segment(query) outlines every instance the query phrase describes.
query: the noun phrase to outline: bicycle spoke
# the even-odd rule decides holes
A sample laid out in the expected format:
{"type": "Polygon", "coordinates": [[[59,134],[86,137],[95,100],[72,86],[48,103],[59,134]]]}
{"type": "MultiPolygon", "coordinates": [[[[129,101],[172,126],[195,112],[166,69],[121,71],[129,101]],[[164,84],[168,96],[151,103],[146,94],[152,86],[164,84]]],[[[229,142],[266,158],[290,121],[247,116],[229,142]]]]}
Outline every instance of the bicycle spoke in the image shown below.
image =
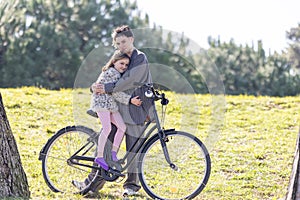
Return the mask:
{"type": "MultiPolygon", "coordinates": [[[[56,135],[52,138],[43,161],[43,171],[46,182],[53,191],[57,191],[67,193],[73,193],[80,192],[72,184],[72,180],[83,181],[90,174],[92,169],[72,163],[69,160],[75,153],[83,147],[82,151],[78,155],[86,154],[83,156],[93,157],[96,151],[96,144],[89,150],[89,145],[85,147],[89,139],[93,134],[88,131],[88,129],[84,129],[79,127],[67,127],[66,129],[62,129],[61,133],[56,135]]],[[[93,162],[81,160],[77,160],[82,164],[91,165],[94,163],[93,162]]]]}
{"type": "Polygon", "coordinates": [[[157,140],[151,144],[143,156],[140,165],[141,174],[140,177],[142,184],[145,188],[146,192],[153,198],[166,199],[182,199],[191,197],[201,192],[206,183],[210,168],[210,160],[207,160],[207,152],[203,150],[201,145],[191,137],[187,137],[186,135],[174,134],[169,134],[169,141],[166,143],[171,161],[177,168],[177,170],[172,169],[168,163],[167,163],[161,147],[160,141],[157,137],[157,140]]]}

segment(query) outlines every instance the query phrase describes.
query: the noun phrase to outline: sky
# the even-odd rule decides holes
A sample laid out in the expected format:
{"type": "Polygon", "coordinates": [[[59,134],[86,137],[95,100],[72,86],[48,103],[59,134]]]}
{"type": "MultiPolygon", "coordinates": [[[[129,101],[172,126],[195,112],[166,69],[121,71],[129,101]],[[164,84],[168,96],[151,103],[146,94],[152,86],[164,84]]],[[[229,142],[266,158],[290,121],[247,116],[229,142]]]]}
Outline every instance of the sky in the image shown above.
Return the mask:
{"type": "Polygon", "coordinates": [[[248,45],[252,46],[252,42],[256,46],[258,40],[262,40],[264,50],[267,52],[272,52],[276,51],[280,53],[287,48],[290,41],[286,39],[286,32],[292,28],[297,27],[300,22],[300,0],[186,0],[182,1],[174,0],[137,0],[138,9],[149,15],[150,21],[150,25],[156,24],[167,30],[182,33],[187,37],[197,43],[200,47],[207,48],[208,46],[207,38],[211,36],[216,39],[220,37],[221,42],[229,42],[232,38],[236,44],[248,45]]]}

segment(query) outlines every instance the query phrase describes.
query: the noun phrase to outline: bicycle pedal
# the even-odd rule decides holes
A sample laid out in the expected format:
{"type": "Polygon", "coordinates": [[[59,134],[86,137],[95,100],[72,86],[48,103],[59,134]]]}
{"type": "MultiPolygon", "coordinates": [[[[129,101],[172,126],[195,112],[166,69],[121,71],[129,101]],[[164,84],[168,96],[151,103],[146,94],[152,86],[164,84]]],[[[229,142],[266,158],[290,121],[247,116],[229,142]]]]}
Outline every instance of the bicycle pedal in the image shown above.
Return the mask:
{"type": "Polygon", "coordinates": [[[108,172],[120,177],[125,177],[125,175],[120,172],[121,171],[115,170],[110,168],[108,171],[108,172]]]}

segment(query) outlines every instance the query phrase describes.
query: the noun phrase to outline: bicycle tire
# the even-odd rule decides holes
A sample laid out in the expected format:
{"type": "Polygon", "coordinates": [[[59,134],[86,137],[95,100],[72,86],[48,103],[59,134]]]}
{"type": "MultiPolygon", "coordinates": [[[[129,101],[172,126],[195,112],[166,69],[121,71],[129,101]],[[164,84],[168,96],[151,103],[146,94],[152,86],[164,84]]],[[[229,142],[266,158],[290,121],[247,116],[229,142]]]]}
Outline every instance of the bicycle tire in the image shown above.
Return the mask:
{"type": "MultiPolygon", "coordinates": [[[[45,181],[51,190],[55,192],[70,193],[85,195],[90,191],[90,187],[100,172],[97,170],[93,170],[93,174],[91,168],[84,167],[68,163],[68,159],[85,144],[88,142],[87,139],[92,138],[88,141],[91,148],[84,156],[94,157],[96,152],[97,144],[96,134],[92,129],[82,126],[69,126],[59,130],[58,132],[49,139],[45,146],[42,150],[40,154],[40,160],[42,160],[42,170],[45,181]],[[75,188],[72,183],[73,180],[84,181],[89,175],[90,183],[80,189],[75,188]]],[[[84,162],[80,161],[82,163],[91,165],[91,162],[86,161],[84,162]]]]}
{"type": "Polygon", "coordinates": [[[172,169],[166,160],[163,152],[161,143],[158,134],[151,137],[142,150],[140,155],[138,168],[139,172],[139,178],[142,186],[147,194],[154,199],[190,199],[194,198],[203,190],[207,183],[210,175],[211,167],[211,160],[208,152],[204,144],[196,137],[188,133],[173,130],[165,131],[167,140],[166,144],[171,160],[178,168],[177,170],[172,169]]]}

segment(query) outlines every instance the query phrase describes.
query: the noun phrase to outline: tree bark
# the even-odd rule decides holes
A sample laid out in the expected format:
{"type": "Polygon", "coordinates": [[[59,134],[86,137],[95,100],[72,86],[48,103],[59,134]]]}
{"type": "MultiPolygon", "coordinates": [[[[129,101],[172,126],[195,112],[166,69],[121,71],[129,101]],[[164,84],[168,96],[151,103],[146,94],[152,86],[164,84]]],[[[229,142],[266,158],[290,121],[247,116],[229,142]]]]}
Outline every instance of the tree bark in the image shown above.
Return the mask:
{"type": "Polygon", "coordinates": [[[0,199],[7,197],[18,197],[26,199],[29,199],[30,193],[27,178],[25,173],[23,169],[21,161],[16,142],[10,127],[4,107],[1,92],[0,95],[0,199]]]}

